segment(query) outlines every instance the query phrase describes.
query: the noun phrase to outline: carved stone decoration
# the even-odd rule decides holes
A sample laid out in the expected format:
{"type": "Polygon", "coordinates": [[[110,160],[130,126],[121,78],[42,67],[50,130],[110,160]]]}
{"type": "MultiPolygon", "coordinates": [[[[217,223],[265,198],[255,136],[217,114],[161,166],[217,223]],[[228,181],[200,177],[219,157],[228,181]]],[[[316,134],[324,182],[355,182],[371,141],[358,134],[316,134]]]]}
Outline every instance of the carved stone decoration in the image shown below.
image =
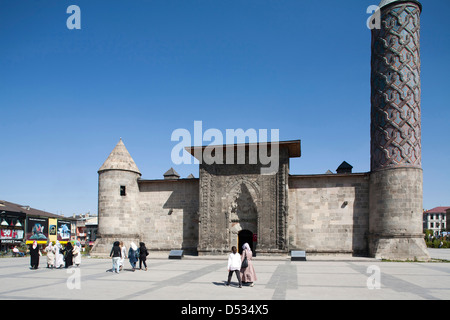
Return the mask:
{"type": "Polygon", "coordinates": [[[259,187],[256,182],[252,182],[245,178],[241,178],[238,182],[234,184],[230,190],[227,201],[228,205],[227,212],[229,212],[227,224],[229,225],[229,244],[238,243],[237,239],[238,233],[242,230],[248,230],[253,233],[257,233],[257,229],[259,206],[259,187]]]}
{"type": "Polygon", "coordinates": [[[230,204],[229,209],[231,222],[236,221],[236,222],[243,221],[256,220],[257,214],[257,195],[254,191],[251,192],[252,188],[250,188],[243,180],[239,185],[234,188],[230,193],[230,204]]]}
{"type": "Polygon", "coordinates": [[[421,112],[420,108],[421,98],[420,75],[420,7],[413,2],[390,5],[389,10],[381,10],[381,29],[372,29],[371,91],[371,171],[393,167],[421,167],[421,112]]]}
{"type": "Polygon", "coordinates": [[[208,229],[209,227],[209,196],[210,190],[209,185],[210,187],[211,176],[202,168],[200,168],[200,191],[201,189],[200,196],[200,209],[201,207],[199,218],[199,247],[205,249],[208,247],[208,243],[210,242],[208,229]]]}
{"type": "Polygon", "coordinates": [[[253,246],[259,254],[285,253],[288,249],[287,223],[288,219],[288,190],[289,160],[290,156],[288,148],[282,147],[279,151],[278,158],[279,170],[273,174],[261,174],[262,163],[250,164],[230,164],[226,165],[201,163],[200,168],[200,199],[199,216],[200,222],[198,251],[199,255],[217,254],[229,252],[230,248],[238,244],[238,235],[240,231],[247,230],[258,237],[253,246]]]}
{"type": "Polygon", "coordinates": [[[277,245],[278,249],[283,251],[287,249],[287,233],[288,195],[287,188],[286,188],[288,181],[288,157],[284,156],[285,157],[280,157],[280,168],[278,174],[278,228],[277,245]]]}

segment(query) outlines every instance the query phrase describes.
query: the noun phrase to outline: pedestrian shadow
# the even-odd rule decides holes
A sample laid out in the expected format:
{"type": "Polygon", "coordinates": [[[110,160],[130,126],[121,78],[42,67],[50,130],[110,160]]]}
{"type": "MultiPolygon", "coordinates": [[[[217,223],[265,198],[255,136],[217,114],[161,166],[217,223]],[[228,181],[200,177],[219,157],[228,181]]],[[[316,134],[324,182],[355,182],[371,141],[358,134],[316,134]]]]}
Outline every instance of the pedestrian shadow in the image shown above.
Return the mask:
{"type": "MultiPolygon", "coordinates": [[[[214,285],[219,286],[226,287],[227,285],[227,281],[223,281],[221,282],[212,282],[214,285]]],[[[230,282],[230,285],[227,286],[231,287],[239,287],[239,283],[237,282],[230,282]]]]}
{"type": "MultiPolygon", "coordinates": [[[[134,270],[132,269],[125,268],[120,271],[121,272],[134,272],[134,270]]],[[[108,269],[104,272],[109,272],[113,273],[115,271],[112,269],[108,269]]],[[[139,269],[134,269],[137,270],[139,269]]]]}

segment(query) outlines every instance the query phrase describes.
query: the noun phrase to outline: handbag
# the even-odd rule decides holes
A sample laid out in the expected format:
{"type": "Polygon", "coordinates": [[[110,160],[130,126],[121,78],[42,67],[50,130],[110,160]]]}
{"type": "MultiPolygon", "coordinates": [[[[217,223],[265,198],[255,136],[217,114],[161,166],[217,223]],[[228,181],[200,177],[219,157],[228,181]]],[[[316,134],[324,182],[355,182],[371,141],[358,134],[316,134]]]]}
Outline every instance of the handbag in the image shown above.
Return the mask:
{"type": "Polygon", "coordinates": [[[245,252],[245,257],[241,265],[241,268],[246,268],[248,267],[248,263],[246,254],[245,252]]]}

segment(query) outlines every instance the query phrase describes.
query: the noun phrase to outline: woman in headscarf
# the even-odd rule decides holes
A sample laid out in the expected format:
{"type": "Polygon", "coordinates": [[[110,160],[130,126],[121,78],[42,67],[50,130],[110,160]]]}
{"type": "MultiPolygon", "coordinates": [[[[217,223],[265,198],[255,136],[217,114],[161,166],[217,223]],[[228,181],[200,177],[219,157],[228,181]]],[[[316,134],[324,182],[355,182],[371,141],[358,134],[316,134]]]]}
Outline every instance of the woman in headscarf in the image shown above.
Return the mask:
{"type": "Polygon", "coordinates": [[[115,241],[113,244],[113,246],[110,253],[110,257],[112,257],[113,266],[112,268],[112,272],[120,273],[119,272],[119,264],[121,256],[121,252],[120,243],[119,241],[115,241]]]}
{"type": "Polygon", "coordinates": [[[145,267],[145,271],[147,271],[146,257],[147,257],[149,253],[148,252],[147,247],[146,249],[145,243],[141,242],[140,241],[139,254],[139,267],[140,271],[142,267],[142,263],[143,263],[145,267]]]}
{"type": "Polygon", "coordinates": [[[245,243],[242,247],[243,251],[241,257],[241,261],[244,261],[245,257],[247,260],[248,266],[245,268],[241,268],[240,273],[242,281],[242,282],[246,283],[250,283],[250,286],[253,287],[254,283],[257,279],[256,275],[252,261],[252,252],[250,247],[248,243],[245,243]]]}
{"type": "Polygon", "coordinates": [[[51,241],[49,241],[47,247],[46,246],[45,251],[47,254],[47,268],[51,268],[53,269],[55,261],[55,258],[54,249],[51,241]]]}
{"type": "Polygon", "coordinates": [[[36,241],[35,240],[30,248],[30,261],[31,269],[38,269],[39,263],[39,257],[41,254],[38,246],[36,241]]]}
{"type": "Polygon", "coordinates": [[[79,266],[81,263],[81,245],[80,241],[76,241],[74,246],[73,247],[73,256],[74,260],[73,261],[76,266],[79,266]]]}
{"type": "Polygon", "coordinates": [[[73,265],[73,247],[71,242],[67,242],[65,248],[61,251],[64,252],[65,269],[73,265]]]}
{"type": "Polygon", "coordinates": [[[138,249],[137,245],[133,242],[131,242],[130,247],[128,254],[129,261],[133,269],[133,273],[135,270],[136,266],[136,262],[137,262],[139,257],[138,253],[138,249]]]}
{"type": "Polygon", "coordinates": [[[60,268],[64,265],[63,254],[61,253],[62,247],[59,241],[57,239],[55,246],[54,245],[55,255],[55,268],[60,268]]]}

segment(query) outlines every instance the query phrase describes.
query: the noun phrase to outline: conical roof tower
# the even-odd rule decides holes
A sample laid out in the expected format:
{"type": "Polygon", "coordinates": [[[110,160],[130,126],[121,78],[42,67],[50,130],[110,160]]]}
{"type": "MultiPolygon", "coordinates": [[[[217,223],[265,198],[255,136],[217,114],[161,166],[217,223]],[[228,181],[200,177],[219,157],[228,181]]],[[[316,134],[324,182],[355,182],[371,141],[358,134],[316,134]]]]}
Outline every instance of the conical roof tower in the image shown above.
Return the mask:
{"type": "Polygon", "coordinates": [[[138,198],[139,196],[139,188],[138,181],[141,175],[139,170],[124,144],[121,138],[98,171],[98,223],[97,238],[94,246],[91,252],[96,255],[107,256],[111,249],[111,244],[119,239],[124,242],[127,247],[132,242],[139,243],[140,220],[136,218],[139,216],[140,210],[138,198]]]}
{"type": "Polygon", "coordinates": [[[123,143],[121,138],[115,147],[98,171],[98,173],[109,170],[120,170],[133,172],[141,175],[140,171],[123,143]]]}

